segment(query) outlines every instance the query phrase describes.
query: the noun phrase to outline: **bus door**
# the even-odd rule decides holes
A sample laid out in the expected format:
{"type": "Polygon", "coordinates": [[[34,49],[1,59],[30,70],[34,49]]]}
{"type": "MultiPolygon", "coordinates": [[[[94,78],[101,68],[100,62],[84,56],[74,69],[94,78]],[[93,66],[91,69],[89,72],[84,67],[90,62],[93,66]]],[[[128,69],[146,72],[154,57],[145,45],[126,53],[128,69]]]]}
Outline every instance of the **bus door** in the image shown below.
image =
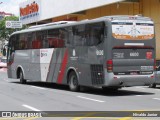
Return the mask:
{"type": "Polygon", "coordinates": [[[31,57],[30,62],[30,71],[29,71],[31,75],[31,79],[34,80],[41,80],[41,76],[40,63],[40,49],[33,49],[31,50],[30,59],[31,57]]]}
{"type": "Polygon", "coordinates": [[[71,66],[75,68],[76,68],[77,71],[75,72],[80,73],[79,76],[79,84],[82,85],[88,85],[87,80],[86,80],[88,76],[86,75],[88,71],[87,67],[88,59],[88,47],[85,42],[86,42],[86,35],[85,37],[86,33],[85,31],[86,25],[84,24],[80,25],[74,26],[72,28],[73,37],[72,35],[72,42],[71,40],[72,47],[70,47],[70,55],[71,53],[70,58],[71,66]]]}
{"type": "Polygon", "coordinates": [[[104,65],[103,67],[104,61],[104,36],[105,26],[104,22],[98,22],[96,23],[92,23],[87,25],[86,27],[86,31],[89,32],[89,36],[87,37],[88,41],[87,39],[88,51],[88,64],[90,64],[90,68],[91,84],[96,86],[99,85],[103,85],[104,83],[104,65]]]}
{"type": "Polygon", "coordinates": [[[41,80],[40,69],[40,49],[38,49],[38,42],[36,36],[36,32],[30,32],[32,33],[28,33],[27,38],[29,51],[30,53],[30,58],[28,66],[28,74],[27,78],[33,80],[41,80]]]}
{"type": "MultiPolygon", "coordinates": [[[[76,31],[77,29],[76,34],[78,36],[74,36],[74,39],[75,51],[72,52],[78,55],[78,68],[80,69],[81,77],[81,85],[98,85],[103,83],[103,63],[104,59],[103,54],[103,45],[104,30],[104,26],[103,22],[99,22],[97,23],[92,23],[84,25],[81,25],[77,26],[76,31]]],[[[74,28],[73,30],[75,30],[74,28]]],[[[74,34],[74,31],[73,32],[74,34]]]]}

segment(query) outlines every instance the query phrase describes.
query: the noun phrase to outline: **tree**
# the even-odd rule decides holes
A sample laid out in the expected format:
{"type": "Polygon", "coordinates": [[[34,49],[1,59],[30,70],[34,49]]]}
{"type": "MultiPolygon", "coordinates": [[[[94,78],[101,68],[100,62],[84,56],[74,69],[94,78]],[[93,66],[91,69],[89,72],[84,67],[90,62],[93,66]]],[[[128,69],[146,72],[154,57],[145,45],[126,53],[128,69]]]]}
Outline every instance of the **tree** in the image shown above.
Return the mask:
{"type": "MultiPolygon", "coordinates": [[[[2,40],[8,40],[9,36],[10,35],[14,32],[18,30],[22,30],[20,29],[6,28],[5,23],[6,25],[6,21],[17,21],[20,19],[16,16],[6,16],[8,17],[4,17],[0,22],[0,40],[4,41],[2,40]]],[[[26,26],[22,26],[24,27],[22,29],[26,28],[26,26]]]]}

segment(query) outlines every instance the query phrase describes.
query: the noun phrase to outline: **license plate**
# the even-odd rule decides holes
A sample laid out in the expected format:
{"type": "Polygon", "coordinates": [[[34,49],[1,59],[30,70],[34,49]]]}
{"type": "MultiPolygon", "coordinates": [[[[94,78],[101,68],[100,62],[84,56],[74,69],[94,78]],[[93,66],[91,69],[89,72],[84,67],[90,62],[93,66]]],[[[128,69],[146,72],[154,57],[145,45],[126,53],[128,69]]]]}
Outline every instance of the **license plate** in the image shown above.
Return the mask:
{"type": "Polygon", "coordinates": [[[130,75],[138,75],[138,73],[136,72],[130,72],[130,75]]]}

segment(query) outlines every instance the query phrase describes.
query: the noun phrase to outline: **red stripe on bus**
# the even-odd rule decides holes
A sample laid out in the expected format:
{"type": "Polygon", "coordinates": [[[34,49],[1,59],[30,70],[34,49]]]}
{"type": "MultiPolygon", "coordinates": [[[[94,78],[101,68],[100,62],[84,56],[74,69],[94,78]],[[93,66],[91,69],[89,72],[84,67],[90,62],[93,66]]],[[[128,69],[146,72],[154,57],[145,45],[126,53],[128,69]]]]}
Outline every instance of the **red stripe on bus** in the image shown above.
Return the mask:
{"type": "Polygon", "coordinates": [[[58,78],[57,83],[61,84],[64,77],[65,72],[68,60],[68,50],[66,50],[64,56],[61,66],[59,76],[58,74],[58,78]]]}

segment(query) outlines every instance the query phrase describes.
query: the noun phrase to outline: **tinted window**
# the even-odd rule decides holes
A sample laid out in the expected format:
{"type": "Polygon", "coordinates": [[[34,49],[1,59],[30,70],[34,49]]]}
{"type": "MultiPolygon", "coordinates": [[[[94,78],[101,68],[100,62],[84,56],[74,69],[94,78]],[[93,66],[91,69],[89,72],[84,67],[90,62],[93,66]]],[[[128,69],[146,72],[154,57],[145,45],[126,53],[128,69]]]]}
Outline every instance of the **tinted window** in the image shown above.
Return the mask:
{"type": "Polygon", "coordinates": [[[32,32],[28,33],[26,33],[27,37],[27,49],[32,49],[32,40],[34,37],[34,33],[32,32]]]}
{"type": "Polygon", "coordinates": [[[76,46],[95,46],[99,44],[103,41],[104,35],[104,23],[102,22],[98,23],[94,23],[88,24],[83,25],[73,26],[73,45],[76,46]]]}
{"type": "Polygon", "coordinates": [[[10,42],[12,47],[12,50],[19,50],[19,45],[20,47],[19,43],[20,45],[19,40],[19,35],[13,35],[11,38],[10,42]]]}
{"type": "Polygon", "coordinates": [[[79,25],[77,26],[73,26],[73,42],[74,46],[84,46],[86,41],[85,37],[86,39],[85,32],[85,25],[79,25]]]}
{"type": "Polygon", "coordinates": [[[86,42],[87,40],[86,45],[90,46],[94,46],[97,45],[103,41],[104,35],[104,24],[102,21],[101,23],[97,23],[89,24],[86,25],[86,42]]]}
{"type": "Polygon", "coordinates": [[[40,49],[42,45],[41,46],[41,41],[40,36],[38,32],[34,32],[33,31],[31,40],[32,42],[32,49],[40,49]]]}
{"type": "Polygon", "coordinates": [[[19,39],[19,44],[18,48],[21,49],[27,49],[27,35],[25,34],[20,34],[19,39]]]}
{"type": "Polygon", "coordinates": [[[49,46],[47,38],[47,31],[41,31],[41,36],[42,48],[48,48],[49,46]]]}
{"type": "Polygon", "coordinates": [[[66,33],[65,29],[51,29],[53,30],[48,30],[48,34],[47,37],[50,49],[51,48],[61,48],[65,46],[66,33]]]}
{"type": "Polygon", "coordinates": [[[15,47],[17,47],[17,43],[16,36],[18,35],[12,35],[9,40],[9,44],[8,48],[7,57],[9,61],[13,59],[13,57],[15,50],[19,49],[15,47]]]}
{"type": "Polygon", "coordinates": [[[73,40],[73,36],[72,27],[67,27],[69,28],[65,28],[65,32],[66,30],[65,34],[65,38],[66,44],[70,46],[71,45],[72,45],[73,40]]]}

